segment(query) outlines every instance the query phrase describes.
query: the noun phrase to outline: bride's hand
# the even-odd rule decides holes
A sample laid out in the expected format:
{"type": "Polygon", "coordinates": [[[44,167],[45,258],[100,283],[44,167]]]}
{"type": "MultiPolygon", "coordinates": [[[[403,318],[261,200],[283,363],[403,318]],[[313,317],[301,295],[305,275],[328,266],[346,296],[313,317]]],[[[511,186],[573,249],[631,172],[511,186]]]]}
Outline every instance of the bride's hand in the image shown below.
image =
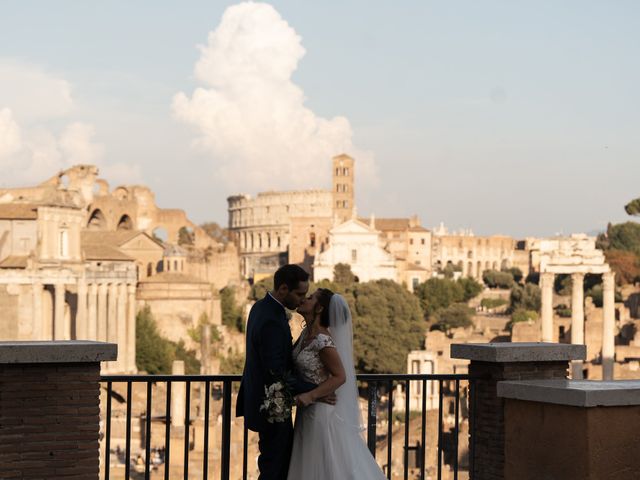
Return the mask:
{"type": "Polygon", "coordinates": [[[303,406],[305,407],[310,405],[314,403],[314,399],[313,398],[309,392],[305,393],[303,393],[296,396],[295,399],[297,406],[303,406]]]}

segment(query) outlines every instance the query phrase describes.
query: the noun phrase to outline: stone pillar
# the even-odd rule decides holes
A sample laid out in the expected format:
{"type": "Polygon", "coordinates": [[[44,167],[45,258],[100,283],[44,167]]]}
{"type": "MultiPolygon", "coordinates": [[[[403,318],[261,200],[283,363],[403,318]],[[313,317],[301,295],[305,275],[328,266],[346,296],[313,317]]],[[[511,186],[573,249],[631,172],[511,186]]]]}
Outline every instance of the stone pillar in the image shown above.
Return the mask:
{"type": "Polygon", "coordinates": [[[107,338],[107,284],[102,283],[98,285],[97,320],[97,340],[101,341],[105,341],[107,338]]]}
{"type": "Polygon", "coordinates": [[[32,335],[32,340],[45,340],[43,320],[43,308],[42,303],[43,287],[42,283],[34,282],[32,286],[33,290],[33,312],[32,335]]]}
{"type": "Polygon", "coordinates": [[[541,302],[541,336],[542,342],[553,342],[553,297],[554,279],[555,277],[553,273],[545,272],[540,274],[541,302]]]}
{"type": "Polygon", "coordinates": [[[54,284],[54,331],[53,340],[69,340],[69,332],[65,328],[65,294],[66,289],[64,284],[54,284]]]}
{"type": "MultiPolygon", "coordinates": [[[[175,428],[184,428],[185,424],[186,391],[186,383],[181,381],[172,382],[171,409],[171,425],[175,428]]],[[[185,371],[184,365],[184,361],[178,360],[174,360],[172,366],[172,375],[184,375],[185,371]]]]}
{"type": "Polygon", "coordinates": [[[117,309],[117,305],[118,285],[114,283],[109,285],[108,291],[107,328],[107,340],[111,343],[117,343],[117,319],[116,315],[117,309]]]}
{"type": "Polygon", "coordinates": [[[117,340],[118,348],[121,353],[117,363],[117,371],[124,374],[127,370],[128,362],[127,353],[128,355],[127,344],[127,313],[126,309],[127,299],[127,285],[123,283],[118,286],[117,299],[117,340]]]}
{"type": "Polygon", "coordinates": [[[98,285],[94,283],[89,285],[88,302],[87,340],[97,340],[98,322],[98,317],[97,313],[98,309],[98,285]]]}
{"type": "Polygon", "coordinates": [[[127,299],[127,339],[126,343],[127,353],[127,372],[137,372],[136,359],[136,315],[137,311],[136,300],[136,286],[131,284],[127,286],[128,301],[127,299]]]}
{"type": "Polygon", "coordinates": [[[505,478],[505,399],[498,396],[498,382],[505,380],[521,380],[566,379],[570,360],[585,359],[587,348],[583,345],[572,345],[548,343],[487,343],[483,344],[451,344],[451,358],[458,358],[470,360],[469,371],[471,386],[469,406],[470,410],[470,447],[469,462],[471,469],[469,477],[475,480],[495,480],[505,478]]]}
{"type": "Polygon", "coordinates": [[[87,285],[84,279],[79,279],[77,286],[77,300],[76,325],[75,339],[80,340],[84,340],[88,339],[88,326],[87,303],[87,285]]]}
{"type": "Polygon", "coordinates": [[[0,370],[2,426],[0,430],[0,478],[33,479],[42,478],[98,480],[100,464],[99,449],[100,421],[100,361],[116,359],[116,345],[77,341],[55,342],[31,342],[0,342],[0,370]]]}
{"type": "Polygon", "coordinates": [[[615,272],[607,272],[602,275],[603,285],[603,324],[602,347],[602,356],[603,380],[612,380],[614,371],[615,337],[615,272]]]}
{"type": "MultiPolygon", "coordinates": [[[[585,344],[584,339],[584,273],[572,273],[572,299],[571,344],[585,344]]],[[[583,364],[581,360],[572,362],[572,379],[583,379],[583,364]]]]}

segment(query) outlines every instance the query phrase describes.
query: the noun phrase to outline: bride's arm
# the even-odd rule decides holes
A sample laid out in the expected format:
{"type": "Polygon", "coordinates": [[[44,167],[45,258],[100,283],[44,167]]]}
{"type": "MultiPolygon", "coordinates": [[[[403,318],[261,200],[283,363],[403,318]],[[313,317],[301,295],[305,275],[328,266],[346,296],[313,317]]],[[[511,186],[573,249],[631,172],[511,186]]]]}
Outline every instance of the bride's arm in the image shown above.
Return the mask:
{"type": "Polygon", "coordinates": [[[298,404],[305,406],[309,405],[322,398],[334,393],[336,389],[346,382],[346,377],[345,371],[339,355],[336,348],[332,347],[326,347],[319,351],[319,356],[326,369],[330,374],[329,378],[309,392],[300,394],[296,398],[298,404]]]}

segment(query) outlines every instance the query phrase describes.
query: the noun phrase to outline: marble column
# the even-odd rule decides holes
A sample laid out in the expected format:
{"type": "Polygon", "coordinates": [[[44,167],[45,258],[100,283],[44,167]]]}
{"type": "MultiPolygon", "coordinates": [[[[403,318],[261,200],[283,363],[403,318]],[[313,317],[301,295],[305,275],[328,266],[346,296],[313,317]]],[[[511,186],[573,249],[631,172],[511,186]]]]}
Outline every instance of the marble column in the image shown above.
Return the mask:
{"type": "Polygon", "coordinates": [[[120,373],[126,373],[126,369],[128,364],[127,353],[127,319],[126,315],[127,293],[127,286],[125,283],[121,283],[118,287],[117,298],[117,338],[118,350],[117,371],[120,373]]]}
{"type": "Polygon", "coordinates": [[[126,356],[127,360],[127,371],[132,373],[137,371],[136,362],[136,315],[137,311],[136,300],[136,286],[131,284],[127,286],[127,335],[126,346],[127,352],[126,356]]]}
{"type": "Polygon", "coordinates": [[[65,284],[54,284],[54,325],[53,340],[69,340],[69,332],[65,330],[65,284]]]}
{"type": "Polygon", "coordinates": [[[98,285],[94,283],[89,284],[88,303],[87,337],[88,340],[97,340],[97,328],[98,318],[97,314],[98,300],[98,285]]]}
{"type": "Polygon", "coordinates": [[[107,341],[107,291],[108,285],[103,283],[98,285],[98,297],[97,326],[97,341],[107,341]]]}
{"type": "MultiPolygon", "coordinates": [[[[571,331],[571,344],[584,344],[584,273],[572,273],[572,301],[571,308],[572,312],[571,331]]],[[[583,379],[583,362],[580,360],[576,360],[571,363],[572,379],[583,379]]]]}
{"type": "Polygon", "coordinates": [[[603,324],[602,347],[602,356],[603,380],[612,380],[614,371],[615,341],[615,272],[607,272],[602,275],[603,285],[603,324]]]}
{"type": "Polygon", "coordinates": [[[87,304],[87,285],[84,279],[79,279],[77,286],[77,306],[75,328],[76,326],[75,337],[76,340],[84,340],[88,339],[88,327],[87,304]]]}
{"type": "Polygon", "coordinates": [[[39,282],[34,282],[32,286],[33,290],[33,296],[32,300],[33,304],[33,312],[32,335],[32,340],[47,340],[44,335],[43,312],[42,300],[43,292],[43,285],[39,282]]]}
{"type": "Polygon", "coordinates": [[[548,272],[540,273],[541,303],[541,327],[542,333],[541,337],[542,342],[553,342],[553,291],[555,274],[548,272]]]}
{"type": "Polygon", "coordinates": [[[117,319],[116,315],[117,309],[117,305],[118,285],[114,283],[109,285],[108,292],[108,299],[107,328],[107,341],[111,343],[117,343],[117,319]]]}

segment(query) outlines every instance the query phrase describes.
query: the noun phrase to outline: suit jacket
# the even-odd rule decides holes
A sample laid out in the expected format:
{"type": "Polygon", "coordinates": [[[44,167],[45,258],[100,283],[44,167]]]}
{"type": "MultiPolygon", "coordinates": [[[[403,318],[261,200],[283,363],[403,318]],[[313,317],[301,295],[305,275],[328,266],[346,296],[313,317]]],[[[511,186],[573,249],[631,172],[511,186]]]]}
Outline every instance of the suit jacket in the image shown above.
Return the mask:
{"type": "MultiPolygon", "coordinates": [[[[292,337],[285,309],[268,293],[264,298],[254,304],[249,315],[246,334],[246,354],[244,370],[236,405],[236,416],[245,416],[245,425],[252,431],[262,431],[269,425],[265,415],[258,410],[264,398],[264,386],[273,382],[271,372],[281,377],[293,372],[292,347],[292,337]]],[[[312,390],[316,385],[303,381],[290,374],[286,379],[290,389],[296,394],[312,390]]]]}

